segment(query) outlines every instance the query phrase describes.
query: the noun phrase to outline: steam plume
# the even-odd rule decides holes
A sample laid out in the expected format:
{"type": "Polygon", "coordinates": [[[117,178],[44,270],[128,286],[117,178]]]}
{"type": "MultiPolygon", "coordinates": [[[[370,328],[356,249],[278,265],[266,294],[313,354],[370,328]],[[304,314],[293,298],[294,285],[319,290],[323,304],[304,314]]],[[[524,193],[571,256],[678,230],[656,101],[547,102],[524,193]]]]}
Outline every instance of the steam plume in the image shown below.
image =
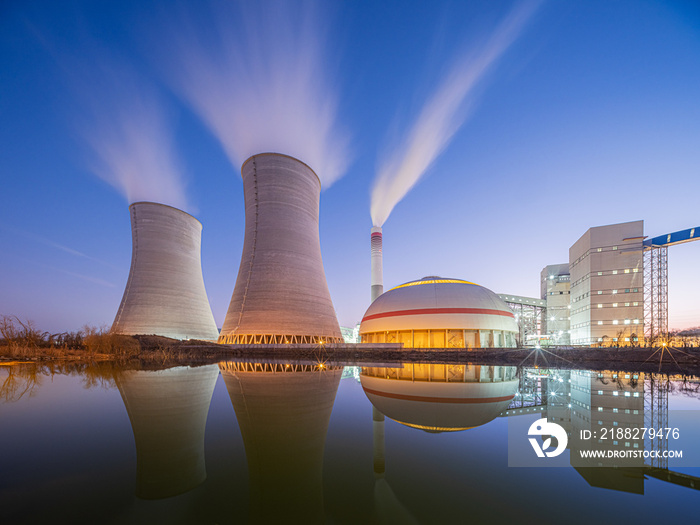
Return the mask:
{"type": "Polygon", "coordinates": [[[466,120],[468,107],[474,103],[473,91],[479,82],[515,40],[534,11],[537,4],[530,2],[515,9],[503,20],[481,49],[461,57],[425,104],[401,145],[380,164],[371,194],[371,215],[374,226],[382,226],[395,206],[419,180],[448,145],[454,134],[466,120]]]}
{"type": "Polygon", "coordinates": [[[144,83],[132,69],[102,60],[100,66],[91,68],[89,79],[80,90],[85,109],[84,117],[78,128],[91,151],[89,163],[95,173],[122,193],[130,203],[140,201],[154,201],[187,210],[189,206],[186,197],[180,163],[173,148],[172,138],[167,118],[155,88],[144,83]]]}
{"type": "Polygon", "coordinates": [[[172,60],[167,75],[174,89],[186,99],[218,139],[233,165],[237,168],[254,153],[275,152],[291,155],[312,166],[326,188],[344,174],[348,163],[348,140],[337,124],[337,98],[328,79],[329,65],[323,54],[328,45],[319,4],[308,2],[276,1],[210,5],[212,18],[207,24],[195,14],[181,11],[179,19],[174,20],[166,40],[175,45],[166,51],[172,60]]]}

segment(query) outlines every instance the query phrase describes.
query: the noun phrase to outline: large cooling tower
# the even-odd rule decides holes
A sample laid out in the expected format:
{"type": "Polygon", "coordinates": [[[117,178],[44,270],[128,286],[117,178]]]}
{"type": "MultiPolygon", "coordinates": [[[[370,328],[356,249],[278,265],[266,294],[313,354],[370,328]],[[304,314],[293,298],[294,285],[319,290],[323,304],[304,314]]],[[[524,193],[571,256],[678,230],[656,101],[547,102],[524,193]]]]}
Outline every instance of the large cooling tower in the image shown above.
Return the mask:
{"type": "Polygon", "coordinates": [[[151,202],[139,202],[130,205],[132,232],[132,257],[130,273],[122,300],[112,328],[112,332],[131,335],[144,334],[154,334],[179,339],[217,340],[218,333],[205,290],[201,266],[201,223],[190,215],[173,207],[151,202]]]}
{"type": "Polygon", "coordinates": [[[239,272],[230,304],[219,339],[220,343],[256,344],[263,343],[295,343],[342,342],[342,338],[326,281],[321,254],[319,236],[319,215],[320,181],[316,174],[305,164],[291,157],[279,154],[267,153],[253,156],[242,165],[245,202],[245,237],[239,272]]]}

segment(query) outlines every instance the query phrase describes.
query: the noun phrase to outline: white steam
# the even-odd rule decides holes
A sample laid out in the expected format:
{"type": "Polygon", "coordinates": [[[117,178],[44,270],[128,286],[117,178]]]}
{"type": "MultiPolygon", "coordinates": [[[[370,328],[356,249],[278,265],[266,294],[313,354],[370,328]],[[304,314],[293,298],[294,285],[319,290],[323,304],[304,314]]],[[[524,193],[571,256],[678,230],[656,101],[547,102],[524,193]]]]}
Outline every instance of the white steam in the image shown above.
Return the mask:
{"type": "Polygon", "coordinates": [[[89,78],[80,87],[81,102],[84,108],[78,130],[91,152],[88,162],[92,171],[123,194],[129,202],[150,201],[166,204],[185,210],[189,208],[184,185],[181,166],[173,146],[172,131],[156,90],[142,81],[131,69],[103,59],[98,67],[91,68],[89,78]]]}
{"type": "Polygon", "coordinates": [[[534,11],[536,3],[522,4],[507,16],[481,48],[461,57],[420,111],[418,117],[400,146],[380,164],[371,193],[371,213],[373,225],[382,226],[395,206],[418,181],[447,146],[454,134],[465,121],[468,108],[473,102],[473,92],[479,82],[515,40],[534,11]]]}
{"type": "Polygon", "coordinates": [[[166,51],[169,57],[167,76],[174,89],[188,101],[219,141],[233,165],[237,168],[251,155],[264,152],[275,152],[290,155],[308,164],[327,187],[344,174],[349,160],[347,135],[337,128],[337,96],[329,81],[329,63],[324,55],[328,47],[326,33],[328,28],[319,13],[320,4],[277,0],[273,2],[253,2],[230,4],[209,4],[211,18],[208,22],[196,17],[198,13],[182,11],[170,28],[166,39],[171,46],[166,51]]]}

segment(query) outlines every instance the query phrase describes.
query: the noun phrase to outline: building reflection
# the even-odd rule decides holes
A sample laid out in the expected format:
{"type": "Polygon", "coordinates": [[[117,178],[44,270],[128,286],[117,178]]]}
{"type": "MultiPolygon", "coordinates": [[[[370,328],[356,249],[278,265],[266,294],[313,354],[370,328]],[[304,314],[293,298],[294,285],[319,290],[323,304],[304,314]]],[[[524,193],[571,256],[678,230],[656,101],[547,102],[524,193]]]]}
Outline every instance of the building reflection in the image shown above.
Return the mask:
{"type": "Polygon", "coordinates": [[[385,416],[409,427],[432,433],[462,431],[482,425],[496,418],[509,404],[514,396],[518,386],[515,367],[411,363],[396,367],[363,367],[360,376],[363,390],[372,404],[373,438],[373,453],[375,520],[379,523],[393,523],[412,524],[418,522],[396,495],[385,477],[385,416]]]}
{"type": "Polygon", "coordinates": [[[204,443],[206,421],[213,392],[219,371],[217,364],[193,368],[187,367],[177,367],[164,370],[125,370],[115,372],[114,378],[128,413],[136,443],[137,463],[136,496],[143,499],[164,499],[187,492],[204,482],[206,478],[204,443]]]}
{"type": "Polygon", "coordinates": [[[571,465],[591,486],[644,495],[644,479],[652,477],[694,488],[700,486],[697,478],[669,470],[668,459],[662,456],[669,448],[668,439],[635,439],[625,438],[625,429],[668,428],[668,398],[674,379],[680,385],[683,378],[648,373],[606,370],[601,371],[522,368],[519,372],[519,388],[514,401],[501,416],[518,416],[540,412],[548,421],[557,423],[567,431],[571,465]],[[597,458],[582,458],[581,451],[611,450],[611,457],[597,458]],[[647,451],[658,455],[647,457],[618,457],[630,451],[647,451]],[[582,433],[589,433],[590,439],[581,439],[582,433]]]}
{"type": "Polygon", "coordinates": [[[457,365],[412,363],[399,367],[364,367],[360,377],[362,386],[370,402],[384,415],[404,425],[430,432],[460,431],[483,425],[496,418],[511,403],[517,390],[516,368],[503,366],[457,365]]]}
{"type": "Polygon", "coordinates": [[[236,414],[244,443],[248,465],[250,484],[250,513],[252,521],[263,523],[290,522],[319,523],[324,521],[323,481],[323,457],[328,426],[343,367],[328,367],[322,364],[306,365],[224,362],[219,366],[236,414]]]}

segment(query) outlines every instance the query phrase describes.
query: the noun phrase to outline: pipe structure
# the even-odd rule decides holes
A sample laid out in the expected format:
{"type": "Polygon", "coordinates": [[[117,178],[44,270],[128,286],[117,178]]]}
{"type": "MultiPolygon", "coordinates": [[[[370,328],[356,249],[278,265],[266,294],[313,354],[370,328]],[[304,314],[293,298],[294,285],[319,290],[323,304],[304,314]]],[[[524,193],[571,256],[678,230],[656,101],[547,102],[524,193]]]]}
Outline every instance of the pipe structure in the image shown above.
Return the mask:
{"type": "Polygon", "coordinates": [[[371,302],[374,302],[379,296],[383,294],[383,266],[382,243],[382,228],[377,226],[376,226],[371,229],[371,302]]]}
{"type": "Polygon", "coordinates": [[[231,300],[218,343],[235,344],[338,343],[343,341],[325,277],[319,239],[319,205],[321,184],[318,177],[310,167],[295,158],[275,153],[265,153],[251,156],[242,166],[245,203],[245,238],[239,271],[231,300]]]}
{"type": "Polygon", "coordinates": [[[159,335],[176,339],[217,340],[218,332],[207,296],[201,268],[201,237],[202,225],[196,218],[178,209],[166,205],[150,202],[138,202],[130,205],[132,236],[132,256],[130,272],[120,306],[111,329],[113,333],[132,335],[159,335]]]}

